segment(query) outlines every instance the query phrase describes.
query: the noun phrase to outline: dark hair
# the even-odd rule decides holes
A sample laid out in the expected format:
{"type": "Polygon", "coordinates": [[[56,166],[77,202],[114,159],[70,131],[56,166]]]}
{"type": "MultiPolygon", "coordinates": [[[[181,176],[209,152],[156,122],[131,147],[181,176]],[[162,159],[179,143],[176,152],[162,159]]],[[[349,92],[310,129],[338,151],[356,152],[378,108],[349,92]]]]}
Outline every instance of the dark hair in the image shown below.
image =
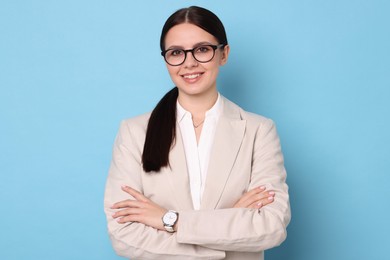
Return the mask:
{"type": "Polygon", "coordinates": [[[161,51],[165,51],[165,38],[167,33],[171,28],[175,26],[183,23],[187,23],[195,25],[201,28],[209,33],[215,37],[219,42],[219,44],[227,45],[228,43],[226,34],[225,29],[221,21],[215,14],[208,10],[204,8],[196,6],[191,6],[191,7],[180,9],[171,15],[167,20],[163,27],[160,39],[160,45],[161,51]]]}
{"type": "MultiPolygon", "coordinates": [[[[178,94],[178,90],[176,86],[162,98],[152,112],[147,127],[146,136],[142,158],[143,168],[145,172],[159,172],[161,168],[169,165],[169,152],[174,143],[176,136],[176,105],[178,94]]],[[[207,9],[195,6],[192,6],[187,8],[179,9],[169,17],[163,26],[160,41],[161,52],[165,50],[165,37],[169,30],[176,25],[187,23],[198,26],[212,35],[218,40],[219,44],[228,45],[226,33],[223,25],[219,18],[213,13],[207,9]]]]}

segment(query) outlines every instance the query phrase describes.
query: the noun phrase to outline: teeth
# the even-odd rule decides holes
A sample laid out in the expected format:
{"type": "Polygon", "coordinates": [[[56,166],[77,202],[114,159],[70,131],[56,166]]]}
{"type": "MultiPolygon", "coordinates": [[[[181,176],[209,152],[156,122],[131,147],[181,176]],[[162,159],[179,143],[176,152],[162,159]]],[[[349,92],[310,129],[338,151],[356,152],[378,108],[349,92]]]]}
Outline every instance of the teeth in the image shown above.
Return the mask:
{"type": "Polygon", "coordinates": [[[190,75],[185,75],[184,78],[191,79],[192,79],[196,78],[200,76],[200,74],[194,74],[190,75]]]}

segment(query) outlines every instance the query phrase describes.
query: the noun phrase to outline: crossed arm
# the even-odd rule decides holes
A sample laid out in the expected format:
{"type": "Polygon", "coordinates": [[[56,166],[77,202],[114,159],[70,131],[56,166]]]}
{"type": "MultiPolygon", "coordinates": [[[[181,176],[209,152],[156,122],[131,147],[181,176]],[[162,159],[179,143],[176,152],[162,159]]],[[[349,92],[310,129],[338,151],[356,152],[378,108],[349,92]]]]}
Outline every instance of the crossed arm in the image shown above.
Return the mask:
{"type": "MultiPolygon", "coordinates": [[[[130,222],[137,222],[159,230],[165,230],[163,226],[162,218],[168,209],[163,208],[146,197],[143,194],[132,188],[127,186],[122,186],[122,190],[132,196],[135,200],[127,199],[116,203],[110,208],[119,210],[111,216],[116,219],[118,223],[123,224],[130,222]]],[[[273,203],[275,192],[266,190],[265,186],[260,186],[245,193],[231,208],[243,208],[260,209],[268,204],[273,203]]],[[[178,225],[174,225],[175,231],[177,231],[178,225]]]]}
{"type": "MultiPolygon", "coordinates": [[[[285,181],[285,171],[276,132],[272,124],[266,122],[257,139],[263,141],[255,144],[255,159],[250,167],[253,173],[249,190],[230,205],[226,204],[223,208],[196,211],[192,210],[180,210],[175,234],[170,234],[163,229],[162,217],[168,209],[173,209],[173,203],[163,204],[151,196],[145,197],[142,185],[143,181],[140,174],[128,174],[138,172],[140,163],[139,159],[143,143],[139,138],[134,138],[130,129],[130,124],[124,123],[121,128],[114,147],[112,164],[106,187],[105,202],[105,209],[107,216],[109,233],[117,254],[130,258],[160,259],[164,257],[171,259],[221,259],[225,257],[226,251],[247,252],[258,252],[275,246],[281,243],[286,237],[286,228],[290,217],[287,188],[285,181]],[[261,188],[261,184],[268,188],[261,188]]],[[[134,126],[133,131],[138,131],[134,126]]]]}

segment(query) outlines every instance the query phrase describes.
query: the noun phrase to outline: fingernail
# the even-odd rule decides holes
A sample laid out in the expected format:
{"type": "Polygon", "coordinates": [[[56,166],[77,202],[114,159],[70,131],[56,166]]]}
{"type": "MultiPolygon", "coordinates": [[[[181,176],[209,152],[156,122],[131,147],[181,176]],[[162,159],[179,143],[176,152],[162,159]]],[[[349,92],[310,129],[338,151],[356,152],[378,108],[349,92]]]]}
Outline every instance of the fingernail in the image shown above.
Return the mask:
{"type": "Polygon", "coordinates": [[[269,198],[268,196],[268,200],[270,200],[270,201],[274,199],[271,195],[269,198]]]}
{"type": "Polygon", "coordinates": [[[275,195],[275,192],[271,191],[270,190],[269,195],[275,195]]]}
{"type": "Polygon", "coordinates": [[[263,206],[262,202],[259,202],[257,205],[257,206],[262,207],[263,206]]]}
{"type": "Polygon", "coordinates": [[[126,189],[128,187],[126,185],[122,185],[121,187],[122,189],[126,189]]]}
{"type": "Polygon", "coordinates": [[[265,190],[265,186],[260,186],[260,188],[259,186],[260,190],[265,190]]]}

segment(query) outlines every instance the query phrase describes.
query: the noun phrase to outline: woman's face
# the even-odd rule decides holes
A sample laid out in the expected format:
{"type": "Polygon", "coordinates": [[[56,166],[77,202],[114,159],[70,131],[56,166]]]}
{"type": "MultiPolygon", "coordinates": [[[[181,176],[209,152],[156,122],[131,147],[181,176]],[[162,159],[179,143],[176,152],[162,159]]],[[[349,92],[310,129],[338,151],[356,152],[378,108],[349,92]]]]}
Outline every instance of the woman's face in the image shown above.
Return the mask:
{"type": "MultiPolygon", "coordinates": [[[[193,55],[189,51],[186,55],[184,63],[178,66],[172,66],[166,63],[169,74],[172,80],[179,90],[179,95],[194,96],[201,96],[216,92],[216,82],[220,66],[224,65],[227,61],[229,50],[229,46],[224,46],[226,47],[216,49],[214,58],[210,61],[205,63],[201,63],[194,59],[193,55]]],[[[218,45],[219,43],[215,37],[199,27],[195,25],[187,23],[183,23],[172,27],[168,32],[165,38],[165,50],[173,48],[187,50],[198,46],[204,44],[218,45]]]]}

